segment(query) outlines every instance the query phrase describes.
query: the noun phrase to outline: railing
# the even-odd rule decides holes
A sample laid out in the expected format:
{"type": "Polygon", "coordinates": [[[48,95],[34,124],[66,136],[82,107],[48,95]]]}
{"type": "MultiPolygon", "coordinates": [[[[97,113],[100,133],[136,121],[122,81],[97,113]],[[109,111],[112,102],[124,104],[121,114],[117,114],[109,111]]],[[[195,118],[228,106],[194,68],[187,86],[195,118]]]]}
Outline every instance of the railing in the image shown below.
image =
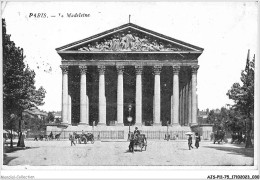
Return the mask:
{"type": "MultiPolygon", "coordinates": [[[[140,130],[141,134],[145,134],[146,138],[152,140],[162,140],[167,139],[167,134],[169,138],[171,140],[187,140],[187,135],[184,134],[190,131],[141,131],[140,130]]],[[[94,136],[95,140],[123,140],[128,138],[126,136],[125,138],[125,133],[122,129],[122,131],[84,131],[85,135],[87,133],[92,133],[94,136]]],[[[53,137],[61,132],[60,139],[69,139],[69,135],[74,133],[74,132],[78,134],[82,134],[82,131],[52,131],[53,137]]],[[[35,136],[44,135],[50,135],[51,131],[28,131],[26,135],[26,138],[35,138],[35,136]]],[[[210,140],[212,135],[212,131],[201,131],[200,134],[201,140],[210,140]]]]}
{"type": "MultiPolygon", "coordinates": [[[[187,135],[184,133],[191,132],[189,131],[157,131],[141,131],[142,134],[145,134],[147,139],[156,139],[158,140],[163,139],[167,139],[167,134],[169,138],[171,140],[187,140],[187,135]]],[[[211,131],[203,131],[199,133],[202,140],[210,140],[211,131]]]]}
{"type": "MultiPolygon", "coordinates": [[[[91,133],[94,135],[94,139],[97,140],[117,139],[124,139],[124,131],[84,131],[84,134],[91,133]]],[[[82,134],[82,131],[32,131],[28,131],[26,135],[26,138],[33,138],[33,140],[36,136],[43,135],[50,135],[51,132],[52,132],[54,138],[57,134],[61,133],[59,138],[62,139],[69,139],[69,135],[74,133],[74,132],[78,134],[82,134]]]]}

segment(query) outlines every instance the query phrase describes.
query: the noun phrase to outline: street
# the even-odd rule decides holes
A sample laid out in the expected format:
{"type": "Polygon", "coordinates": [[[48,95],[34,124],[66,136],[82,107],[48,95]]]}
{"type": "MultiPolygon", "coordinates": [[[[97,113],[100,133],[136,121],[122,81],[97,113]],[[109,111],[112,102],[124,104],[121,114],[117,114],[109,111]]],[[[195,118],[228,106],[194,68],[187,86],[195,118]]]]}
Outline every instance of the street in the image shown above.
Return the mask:
{"type": "Polygon", "coordinates": [[[140,152],[138,147],[134,153],[128,152],[128,148],[129,142],[105,142],[97,141],[93,144],[90,143],[86,144],[76,144],[76,146],[70,146],[70,141],[32,141],[26,140],[25,142],[26,148],[21,150],[7,151],[4,155],[4,165],[16,166],[17,165],[46,166],[78,166],[76,165],[85,166],[158,166],[162,165],[165,166],[208,166],[217,165],[226,166],[233,165],[238,166],[253,165],[253,149],[245,149],[243,144],[214,144],[209,141],[204,141],[200,142],[200,147],[196,149],[193,142],[193,149],[189,151],[187,141],[168,141],[160,140],[162,141],[148,140],[147,150],[140,152]]]}

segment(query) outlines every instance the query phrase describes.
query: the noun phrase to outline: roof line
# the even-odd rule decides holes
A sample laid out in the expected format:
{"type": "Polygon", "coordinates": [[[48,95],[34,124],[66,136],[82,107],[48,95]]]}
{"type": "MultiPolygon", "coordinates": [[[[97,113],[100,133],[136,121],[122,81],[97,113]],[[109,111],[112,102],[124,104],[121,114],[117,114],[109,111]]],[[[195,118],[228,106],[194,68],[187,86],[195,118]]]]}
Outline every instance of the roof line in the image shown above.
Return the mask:
{"type": "Polygon", "coordinates": [[[142,54],[140,53],[145,54],[176,54],[174,53],[178,54],[182,54],[197,53],[202,53],[202,51],[56,51],[60,54],[68,54],[72,53],[81,54],[102,54],[100,53],[105,54],[105,53],[110,54],[117,54],[115,53],[122,54],[133,54],[137,53],[142,54]]]}
{"type": "Polygon", "coordinates": [[[177,43],[184,44],[182,45],[189,46],[200,51],[203,51],[204,49],[199,47],[173,38],[159,33],[153,31],[142,27],[132,23],[128,23],[123,25],[122,25],[118,27],[105,31],[81,40],[76,41],[66,45],[60,47],[55,49],[56,51],[60,51],[71,46],[81,43],[85,41],[87,41],[98,37],[112,32],[117,31],[126,27],[130,26],[134,27],[143,31],[146,31],[150,33],[161,37],[171,41],[175,41],[177,43]]]}

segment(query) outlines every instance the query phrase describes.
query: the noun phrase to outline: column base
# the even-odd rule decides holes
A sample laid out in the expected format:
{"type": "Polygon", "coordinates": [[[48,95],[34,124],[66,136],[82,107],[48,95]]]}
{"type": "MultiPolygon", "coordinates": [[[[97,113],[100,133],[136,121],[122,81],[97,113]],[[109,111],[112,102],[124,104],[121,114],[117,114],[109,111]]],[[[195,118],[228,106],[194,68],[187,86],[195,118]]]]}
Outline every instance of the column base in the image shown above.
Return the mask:
{"type": "Polygon", "coordinates": [[[153,126],[161,126],[161,123],[153,123],[153,126]]]}
{"type": "Polygon", "coordinates": [[[124,126],[124,123],[117,123],[116,126],[124,126]]]}
{"type": "Polygon", "coordinates": [[[61,122],[60,125],[64,126],[68,126],[68,123],[66,122],[61,122]]]}
{"type": "Polygon", "coordinates": [[[190,123],[189,126],[197,126],[199,124],[197,123],[190,123]]]}
{"type": "Polygon", "coordinates": [[[182,126],[178,123],[174,123],[169,126],[182,126]]]}
{"type": "Polygon", "coordinates": [[[97,126],[106,126],[106,123],[98,123],[97,126]]]}
{"type": "Polygon", "coordinates": [[[134,126],[142,126],[142,123],[135,123],[134,126]]]}
{"type": "Polygon", "coordinates": [[[81,122],[77,125],[82,126],[90,126],[86,123],[83,123],[81,122]]]}

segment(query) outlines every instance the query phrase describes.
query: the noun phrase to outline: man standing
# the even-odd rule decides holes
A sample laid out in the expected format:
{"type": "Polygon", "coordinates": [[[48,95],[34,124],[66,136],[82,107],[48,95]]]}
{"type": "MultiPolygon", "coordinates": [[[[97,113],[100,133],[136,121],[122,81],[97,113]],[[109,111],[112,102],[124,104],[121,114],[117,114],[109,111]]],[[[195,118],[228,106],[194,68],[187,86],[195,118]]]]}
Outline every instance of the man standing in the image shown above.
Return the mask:
{"type": "Polygon", "coordinates": [[[192,144],[192,138],[190,134],[189,133],[188,142],[189,149],[190,151],[192,147],[193,149],[192,144]]]}
{"type": "Polygon", "coordinates": [[[136,126],[135,128],[134,135],[140,135],[140,132],[136,126]]]}
{"type": "Polygon", "coordinates": [[[69,139],[71,142],[71,146],[74,144],[76,147],[75,141],[74,143],[75,138],[74,134],[69,134],[69,139]]]}

